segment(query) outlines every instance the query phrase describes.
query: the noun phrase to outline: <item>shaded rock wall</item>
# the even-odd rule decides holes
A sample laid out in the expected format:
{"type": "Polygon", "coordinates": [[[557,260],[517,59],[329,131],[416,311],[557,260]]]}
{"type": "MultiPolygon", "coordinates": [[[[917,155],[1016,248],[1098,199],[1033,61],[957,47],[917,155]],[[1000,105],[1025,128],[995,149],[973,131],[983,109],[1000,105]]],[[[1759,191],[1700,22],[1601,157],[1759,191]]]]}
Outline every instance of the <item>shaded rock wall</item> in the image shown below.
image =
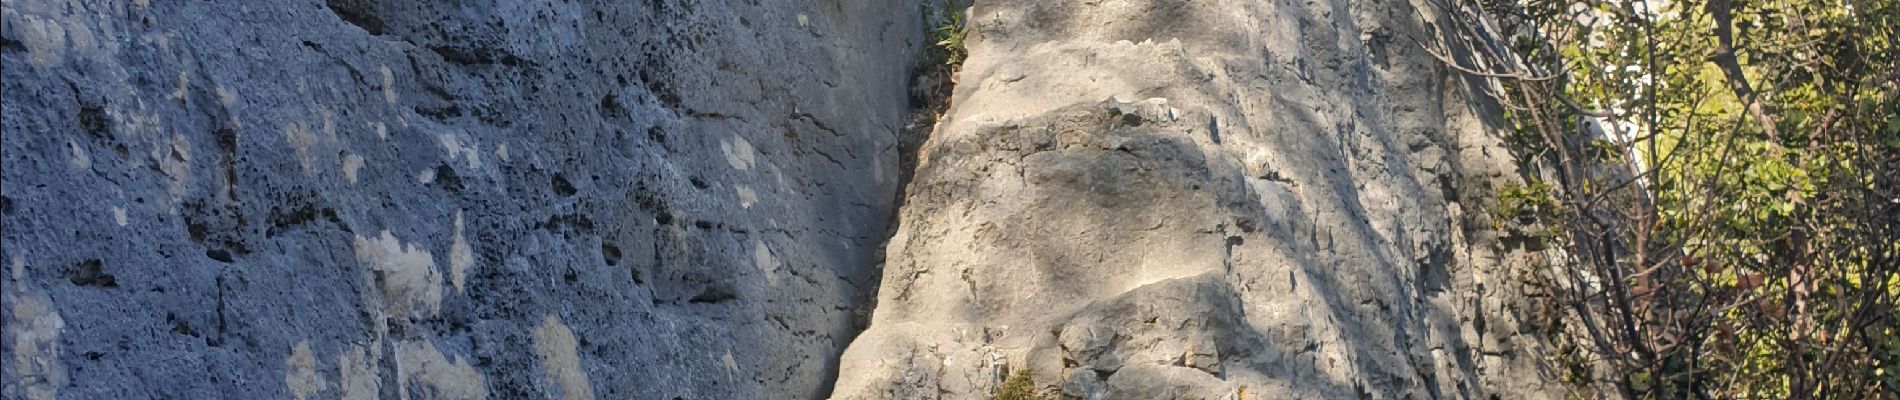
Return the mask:
{"type": "Polygon", "coordinates": [[[1220,0],[978,1],[970,11],[970,53],[948,114],[923,146],[888,257],[873,323],[845,352],[837,394],[841,398],[984,398],[1014,371],[1028,370],[1044,392],[1078,398],[1562,398],[1557,378],[1541,364],[1544,351],[1534,320],[1518,309],[1531,254],[1502,244],[1485,209],[1494,185],[1513,179],[1512,166],[1477,84],[1443,67],[1419,46],[1441,41],[1440,10],[1426,2],[1339,0],[1295,1],[1220,0]]]}
{"type": "Polygon", "coordinates": [[[905,83],[923,32],[916,4],[904,2],[812,1],[14,0],[0,5],[0,143],[0,285],[5,297],[4,398],[812,398],[828,392],[837,354],[862,323],[898,181],[896,138],[907,109],[905,83]]]}

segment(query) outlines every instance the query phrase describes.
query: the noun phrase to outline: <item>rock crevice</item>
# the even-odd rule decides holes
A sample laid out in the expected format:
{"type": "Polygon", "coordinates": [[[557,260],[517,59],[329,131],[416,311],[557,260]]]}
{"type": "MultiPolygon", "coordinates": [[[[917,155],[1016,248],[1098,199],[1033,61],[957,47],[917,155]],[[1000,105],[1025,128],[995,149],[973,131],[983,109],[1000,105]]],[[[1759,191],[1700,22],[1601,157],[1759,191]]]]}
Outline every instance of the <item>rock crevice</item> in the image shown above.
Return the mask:
{"type": "Polygon", "coordinates": [[[1461,205],[1487,202],[1483,188],[1506,180],[1510,169],[1482,94],[1418,48],[1393,45],[1395,38],[1433,38],[1434,8],[1409,3],[1337,0],[1316,2],[1143,0],[1104,2],[977,2],[969,10],[968,53],[950,109],[922,148],[887,254],[883,285],[870,327],[846,350],[835,398],[985,398],[1014,371],[1029,371],[1044,393],[1075,398],[1481,398],[1498,393],[1520,398],[1561,398],[1563,389],[1540,368],[1539,338],[1526,335],[1511,308],[1523,287],[1486,288],[1485,281],[1507,285],[1532,255],[1499,247],[1482,213],[1466,214],[1461,205]]]}
{"type": "Polygon", "coordinates": [[[1405,40],[1437,40],[1435,8],[1402,0],[1231,0],[979,1],[967,11],[968,57],[955,81],[917,63],[930,41],[922,1],[794,1],[20,0],[0,3],[0,293],[6,399],[97,398],[987,398],[1007,374],[1029,370],[1044,392],[1087,398],[1367,397],[1552,398],[1556,386],[1536,369],[1541,344],[1512,310],[1530,254],[1501,246],[1485,212],[1490,186],[1513,175],[1482,93],[1405,40]]]}

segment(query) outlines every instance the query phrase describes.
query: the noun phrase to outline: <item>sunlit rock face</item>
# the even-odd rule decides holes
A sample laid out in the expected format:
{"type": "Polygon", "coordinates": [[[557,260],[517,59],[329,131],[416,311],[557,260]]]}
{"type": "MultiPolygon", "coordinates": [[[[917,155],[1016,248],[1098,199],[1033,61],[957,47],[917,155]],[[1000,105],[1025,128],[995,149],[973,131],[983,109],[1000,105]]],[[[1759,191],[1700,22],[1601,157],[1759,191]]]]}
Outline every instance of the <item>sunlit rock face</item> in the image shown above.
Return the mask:
{"type": "Polygon", "coordinates": [[[1515,175],[1482,89],[1421,49],[1445,43],[1442,11],[1424,1],[1092,0],[978,1],[968,11],[968,51],[946,114],[913,154],[914,132],[943,77],[912,75],[926,44],[925,1],[14,0],[0,3],[0,315],[5,398],[572,399],[988,398],[1007,376],[1026,370],[1042,393],[1077,398],[1560,398],[1535,322],[1518,309],[1531,256],[1501,240],[1486,209],[1495,186],[1515,175]]]}
{"type": "Polygon", "coordinates": [[[1307,2],[1234,0],[979,1],[969,9],[969,51],[950,110],[923,147],[889,249],[873,321],[844,354],[836,398],[986,398],[1009,376],[1026,370],[1044,394],[1093,399],[1378,398],[1561,398],[1561,389],[1540,366],[1544,346],[1515,309],[1528,254],[1502,246],[1484,209],[1493,185],[1515,175],[1479,89],[1419,47],[1439,43],[1441,11],[1425,2],[1350,0],[1307,2]]]}
{"type": "Polygon", "coordinates": [[[829,393],[838,355],[866,316],[899,182],[897,136],[908,110],[906,83],[924,32],[917,3],[813,1],[19,0],[0,3],[0,224],[0,290],[4,290],[4,398],[359,399],[816,398],[829,393]]]}

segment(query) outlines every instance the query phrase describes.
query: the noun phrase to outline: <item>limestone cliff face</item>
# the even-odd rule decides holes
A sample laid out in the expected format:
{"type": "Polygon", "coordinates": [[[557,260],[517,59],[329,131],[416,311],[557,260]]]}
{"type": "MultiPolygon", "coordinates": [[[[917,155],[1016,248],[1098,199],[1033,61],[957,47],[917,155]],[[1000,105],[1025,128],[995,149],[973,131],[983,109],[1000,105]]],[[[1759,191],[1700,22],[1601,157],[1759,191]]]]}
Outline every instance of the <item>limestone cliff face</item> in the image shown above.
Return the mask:
{"type": "Polygon", "coordinates": [[[899,175],[895,143],[907,109],[906,78],[923,33],[916,3],[831,1],[8,0],[0,6],[0,285],[5,338],[0,395],[6,399],[205,398],[261,399],[388,398],[814,398],[829,390],[838,353],[857,330],[873,287],[899,175]]]}
{"type": "Polygon", "coordinates": [[[1045,391],[1080,398],[1555,398],[1536,324],[1515,312],[1529,255],[1502,245],[1484,208],[1493,184],[1514,175],[1480,92],[1422,52],[1416,43],[1439,41],[1437,8],[1399,0],[981,0],[969,11],[970,52],[948,113],[908,166],[911,67],[924,41],[920,1],[496,0],[8,0],[0,5],[0,368],[0,398],[581,399],[986,398],[1008,372],[1030,370],[1045,391]]]}
{"type": "Polygon", "coordinates": [[[985,398],[1012,372],[1027,369],[1045,392],[1078,398],[1561,398],[1554,374],[1541,369],[1541,337],[1511,304],[1522,295],[1527,254],[1502,247],[1484,208],[1493,184],[1509,178],[1511,167],[1478,89],[1424,52],[1418,43],[1437,43],[1439,11],[1427,2],[1347,0],[1291,1],[1222,0],[978,1],[969,11],[970,53],[950,110],[924,145],[892,239],[872,324],[844,353],[837,398],[985,398]]]}

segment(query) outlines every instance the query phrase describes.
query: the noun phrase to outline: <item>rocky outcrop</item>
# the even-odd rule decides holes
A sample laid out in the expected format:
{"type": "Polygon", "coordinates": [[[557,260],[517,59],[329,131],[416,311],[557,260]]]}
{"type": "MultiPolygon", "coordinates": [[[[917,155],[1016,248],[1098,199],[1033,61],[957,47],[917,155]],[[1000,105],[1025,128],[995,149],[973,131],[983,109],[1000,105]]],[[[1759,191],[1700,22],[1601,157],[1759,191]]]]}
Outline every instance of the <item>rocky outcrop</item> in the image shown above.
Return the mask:
{"type": "Polygon", "coordinates": [[[925,37],[921,2],[843,1],[13,0],[0,9],[0,323],[0,398],[107,398],[474,399],[987,398],[1006,376],[1027,370],[1043,392],[1077,398],[1555,398],[1561,389],[1542,363],[1541,321],[1519,309],[1533,257],[1501,236],[1487,210],[1493,186],[1514,176],[1481,82],[1460,77],[1419,48],[1446,42],[1441,10],[1424,1],[1134,0],[979,1],[969,12],[969,51],[948,112],[921,148],[905,131],[937,82],[910,78],[925,37]]]}
{"type": "Polygon", "coordinates": [[[828,393],[837,355],[863,322],[900,176],[896,136],[906,118],[908,70],[923,38],[918,5],[903,2],[787,1],[61,0],[17,0],[0,4],[0,120],[0,272],[5,298],[4,398],[500,398],[814,398],[828,393]]]}
{"type": "Polygon", "coordinates": [[[950,110],[923,147],[888,254],[873,323],[845,352],[836,394],[839,398],[985,398],[1014,371],[1028,371],[1043,392],[1076,398],[1559,398],[1562,388],[1543,366],[1539,324],[1518,308],[1531,255],[1503,244],[1485,208],[1494,186],[1515,176],[1479,81],[1463,79],[1424,51],[1420,43],[1439,44],[1441,11],[1427,2],[1342,0],[1296,1],[1111,0],[1107,1],[978,1],[969,11],[969,51],[950,110]]]}

